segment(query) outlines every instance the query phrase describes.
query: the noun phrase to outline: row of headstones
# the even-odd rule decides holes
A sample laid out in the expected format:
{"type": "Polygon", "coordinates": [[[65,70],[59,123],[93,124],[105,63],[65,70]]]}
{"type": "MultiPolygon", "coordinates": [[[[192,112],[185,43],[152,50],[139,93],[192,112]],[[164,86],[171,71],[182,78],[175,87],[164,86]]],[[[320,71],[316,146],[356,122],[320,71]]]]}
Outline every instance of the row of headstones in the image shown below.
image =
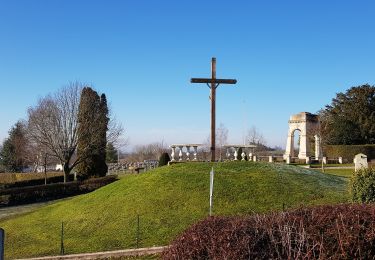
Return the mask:
{"type": "MultiPolygon", "coordinates": [[[[290,156],[286,156],[285,160],[287,164],[293,163],[292,162],[292,157],[290,156]]],[[[312,162],[313,158],[311,157],[306,157],[305,160],[306,160],[306,164],[310,164],[312,162]]],[[[328,158],[326,157],[322,157],[322,160],[323,164],[327,164],[328,162],[328,158]]],[[[343,164],[343,159],[342,157],[338,157],[338,162],[339,164],[343,164]]]]}
{"type": "MultiPolygon", "coordinates": [[[[367,169],[368,167],[368,163],[367,156],[364,154],[361,153],[356,155],[355,156],[353,160],[355,167],[355,171],[357,171],[361,169],[367,169]]],[[[286,163],[289,164],[291,163],[291,158],[289,155],[286,159],[286,163]]],[[[306,160],[306,164],[309,164],[311,161],[311,157],[307,157],[306,160]]],[[[327,157],[323,157],[322,160],[323,160],[323,164],[327,164],[327,157]]],[[[342,164],[343,162],[343,161],[342,157],[339,157],[338,160],[339,164],[342,164]]]]}
{"type": "Polygon", "coordinates": [[[135,168],[139,168],[152,169],[158,167],[158,161],[154,161],[150,162],[138,162],[120,163],[112,163],[108,164],[108,168],[110,171],[119,170],[124,170],[128,169],[132,167],[135,168]]]}

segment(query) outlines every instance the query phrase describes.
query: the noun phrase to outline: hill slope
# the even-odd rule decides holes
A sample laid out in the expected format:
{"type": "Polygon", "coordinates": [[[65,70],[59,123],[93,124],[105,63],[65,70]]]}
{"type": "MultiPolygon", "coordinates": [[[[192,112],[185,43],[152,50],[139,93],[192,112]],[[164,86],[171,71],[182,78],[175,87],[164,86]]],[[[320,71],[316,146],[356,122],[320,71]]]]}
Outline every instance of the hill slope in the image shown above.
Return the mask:
{"type": "Polygon", "coordinates": [[[191,224],[207,216],[208,212],[209,173],[213,165],[215,170],[214,197],[214,215],[250,214],[254,212],[264,212],[272,210],[282,210],[284,204],[288,207],[344,202],[349,199],[346,191],[347,181],[343,178],[293,166],[262,163],[238,162],[213,164],[208,163],[191,163],[162,167],[144,174],[127,176],[118,181],[93,192],[47,206],[30,213],[7,220],[0,221],[0,226],[6,230],[6,258],[52,255],[60,254],[61,221],[64,222],[64,239],[65,253],[92,252],[136,247],[136,237],[139,232],[139,246],[165,245],[191,224]],[[137,215],[140,216],[140,229],[137,233],[137,215]]]}

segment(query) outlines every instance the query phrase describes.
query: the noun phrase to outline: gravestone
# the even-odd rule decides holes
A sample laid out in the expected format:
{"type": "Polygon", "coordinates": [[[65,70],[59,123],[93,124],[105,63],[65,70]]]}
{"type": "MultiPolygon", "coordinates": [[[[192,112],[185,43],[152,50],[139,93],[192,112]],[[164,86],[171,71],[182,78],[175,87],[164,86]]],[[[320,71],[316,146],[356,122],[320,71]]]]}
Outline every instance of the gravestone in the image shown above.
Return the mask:
{"type": "Polygon", "coordinates": [[[367,169],[368,167],[367,156],[364,154],[360,153],[360,154],[355,155],[354,160],[355,167],[355,171],[357,171],[363,169],[367,169]]]}

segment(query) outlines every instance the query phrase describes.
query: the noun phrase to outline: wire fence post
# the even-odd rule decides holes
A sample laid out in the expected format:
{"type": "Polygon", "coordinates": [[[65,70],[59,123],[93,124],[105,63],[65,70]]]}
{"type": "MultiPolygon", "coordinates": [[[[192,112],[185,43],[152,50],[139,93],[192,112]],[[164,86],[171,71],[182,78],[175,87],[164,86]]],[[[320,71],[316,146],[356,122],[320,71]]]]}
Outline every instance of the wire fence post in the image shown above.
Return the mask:
{"type": "Polygon", "coordinates": [[[4,247],[5,233],[4,229],[0,228],[0,260],[4,260],[5,259],[4,256],[4,247]]]}
{"type": "Polygon", "coordinates": [[[136,240],[136,248],[139,248],[139,235],[140,231],[139,233],[140,229],[140,219],[138,214],[137,217],[137,225],[136,240]]]}
{"type": "Polygon", "coordinates": [[[60,254],[63,255],[64,255],[65,252],[64,247],[64,223],[62,220],[61,227],[61,241],[60,254]]]}

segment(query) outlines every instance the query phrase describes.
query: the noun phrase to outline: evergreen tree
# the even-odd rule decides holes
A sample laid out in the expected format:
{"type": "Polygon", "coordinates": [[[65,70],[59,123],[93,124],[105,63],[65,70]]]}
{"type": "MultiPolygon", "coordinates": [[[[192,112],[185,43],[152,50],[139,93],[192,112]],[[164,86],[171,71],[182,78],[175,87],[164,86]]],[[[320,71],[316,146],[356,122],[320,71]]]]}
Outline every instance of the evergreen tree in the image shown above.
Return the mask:
{"type": "Polygon", "coordinates": [[[21,171],[26,165],[26,159],[25,161],[26,154],[26,150],[27,142],[26,135],[25,124],[19,121],[12,128],[9,132],[9,136],[4,142],[2,148],[0,152],[1,156],[1,163],[7,171],[13,172],[17,172],[21,171]]]}
{"type": "Polygon", "coordinates": [[[338,93],[330,105],[327,105],[325,109],[320,112],[321,129],[323,137],[323,141],[328,144],[341,144],[345,145],[364,144],[375,144],[375,86],[371,86],[367,84],[360,86],[349,88],[345,93],[338,93]]]}
{"type": "Polygon", "coordinates": [[[171,160],[169,154],[166,152],[162,153],[162,154],[159,159],[159,167],[164,166],[169,164],[167,163],[171,160]]]}
{"type": "Polygon", "coordinates": [[[100,98],[99,115],[99,122],[98,122],[100,126],[99,129],[99,150],[98,157],[96,161],[96,171],[98,176],[105,176],[108,170],[108,167],[106,163],[106,153],[107,139],[107,135],[109,119],[108,115],[109,113],[107,102],[107,100],[105,94],[103,93],[100,98]]]}
{"type": "Polygon", "coordinates": [[[107,172],[108,168],[105,161],[106,155],[106,135],[108,128],[108,124],[109,120],[108,115],[108,110],[106,98],[104,94],[99,97],[98,93],[89,87],[85,87],[82,91],[81,96],[78,115],[78,141],[77,154],[78,158],[81,158],[81,162],[77,167],[78,175],[80,179],[85,179],[94,176],[105,176],[107,172]]]}
{"type": "Polygon", "coordinates": [[[109,142],[107,145],[106,150],[106,162],[109,163],[114,163],[118,162],[118,150],[116,150],[113,144],[109,142]]]}
{"type": "Polygon", "coordinates": [[[237,155],[237,160],[241,161],[242,159],[242,155],[241,157],[242,152],[242,148],[241,146],[238,150],[237,155]]]}

